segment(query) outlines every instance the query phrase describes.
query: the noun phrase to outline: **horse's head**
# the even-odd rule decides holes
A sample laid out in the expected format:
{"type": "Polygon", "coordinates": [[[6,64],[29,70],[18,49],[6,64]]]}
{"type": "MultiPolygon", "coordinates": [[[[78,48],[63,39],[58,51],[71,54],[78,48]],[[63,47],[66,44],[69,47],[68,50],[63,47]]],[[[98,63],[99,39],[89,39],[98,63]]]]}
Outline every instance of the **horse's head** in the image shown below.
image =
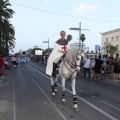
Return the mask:
{"type": "Polygon", "coordinates": [[[77,71],[80,71],[80,67],[81,59],[81,54],[80,49],[78,49],[76,55],[75,59],[75,63],[77,71]]]}
{"type": "Polygon", "coordinates": [[[72,48],[68,50],[66,57],[70,62],[73,67],[78,71],[80,71],[80,66],[81,56],[81,52],[80,48],[74,47],[72,47],[72,48]]]}

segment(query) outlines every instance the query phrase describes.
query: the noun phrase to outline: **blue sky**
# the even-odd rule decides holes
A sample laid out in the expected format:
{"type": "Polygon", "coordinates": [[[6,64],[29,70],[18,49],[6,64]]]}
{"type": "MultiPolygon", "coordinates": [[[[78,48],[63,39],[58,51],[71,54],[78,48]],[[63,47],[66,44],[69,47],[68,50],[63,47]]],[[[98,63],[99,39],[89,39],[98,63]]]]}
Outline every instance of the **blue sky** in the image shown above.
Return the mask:
{"type": "Polygon", "coordinates": [[[120,13],[119,15],[120,7],[120,0],[10,0],[11,4],[12,4],[12,8],[15,12],[13,19],[11,20],[15,28],[16,32],[16,46],[14,50],[17,53],[20,49],[25,50],[37,45],[41,46],[43,49],[47,48],[47,44],[42,43],[42,41],[46,41],[49,37],[50,41],[50,47],[53,47],[55,41],[59,39],[60,38],[59,33],[61,30],[65,30],[67,34],[71,34],[73,37],[73,42],[77,42],[78,41],[78,37],[79,35],[77,31],[70,31],[69,28],[72,27],[79,27],[79,23],[80,21],[82,25],[82,29],[88,29],[91,31],[81,31],[86,35],[86,39],[85,42],[86,46],[90,48],[90,50],[94,50],[95,49],[95,45],[100,45],[101,43],[101,37],[100,33],[103,32],[115,29],[120,27],[120,13]],[[79,17],[80,18],[76,18],[59,15],[47,13],[40,11],[41,10],[51,11],[52,12],[64,14],[72,16],[79,17]],[[14,4],[14,3],[39,9],[41,9],[39,10],[30,9],[26,7],[21,6],[14,4]],[[87,19],[80,19],[82,18],[89,18],[87,19]],[[104,20],[102,21],[95,21],[97,20],[104,20]],[[95,20],[90,20],[92,19],[97,19],[95,20]],[[112,22],[114,21],[119,21],[117,22],[112,22]],[[104,22],[107,21],[109,22],[104,22]]]}

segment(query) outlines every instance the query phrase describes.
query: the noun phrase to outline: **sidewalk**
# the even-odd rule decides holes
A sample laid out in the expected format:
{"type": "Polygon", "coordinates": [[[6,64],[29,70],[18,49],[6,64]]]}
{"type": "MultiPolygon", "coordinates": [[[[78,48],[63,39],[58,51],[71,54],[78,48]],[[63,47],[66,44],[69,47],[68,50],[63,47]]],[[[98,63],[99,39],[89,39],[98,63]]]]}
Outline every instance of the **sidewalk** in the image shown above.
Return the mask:
{"type": "Polygon", "coordinates": [[[116,77],[112,74],[108,75],[107,77],[105,77],[104,81],[109,81],[107,82],[112,83],[119,84],[120,86],[120,78],[114,78],[116,77]]]}
{"type": "MultiPolygon", "coordinates": [[[[106,79],[98,80],[106,83],[114,84],[119,85],[120,85],[120,80],[116,79],[117,78],[112,79],[104,78],[106,79]]],[[[77,74],[84,76],[84,73],[77,72],[79,73],[77,74]]],[[[90,80],[95,81],[93,79],[90,80]]]]}
{"type": "Polygon", "coordinates": [[[106,79],[103,81],[107,81],[111,83],[119,84],[120,86],[120,80],[119,80],[115,78],[113,79],[106,79]]]}

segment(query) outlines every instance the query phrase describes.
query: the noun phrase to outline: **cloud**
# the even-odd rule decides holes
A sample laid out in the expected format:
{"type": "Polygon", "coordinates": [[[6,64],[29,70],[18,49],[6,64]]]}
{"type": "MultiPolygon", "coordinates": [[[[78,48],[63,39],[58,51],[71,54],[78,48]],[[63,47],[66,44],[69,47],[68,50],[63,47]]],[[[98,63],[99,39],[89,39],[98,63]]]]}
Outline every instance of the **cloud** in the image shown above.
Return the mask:
{"type": "Polygon", "coordinates": [[[51,1],[49,0],[44,0],[44,3],[47,4],[51,1]]]}
{"type": "Polygon", "coordinates": [[[99,9],[99,6],[95,5],[80,5],[80,6],[75,8],[73,11],[75,13],[81,13],[86,12],[95,11],[99,9]]]}

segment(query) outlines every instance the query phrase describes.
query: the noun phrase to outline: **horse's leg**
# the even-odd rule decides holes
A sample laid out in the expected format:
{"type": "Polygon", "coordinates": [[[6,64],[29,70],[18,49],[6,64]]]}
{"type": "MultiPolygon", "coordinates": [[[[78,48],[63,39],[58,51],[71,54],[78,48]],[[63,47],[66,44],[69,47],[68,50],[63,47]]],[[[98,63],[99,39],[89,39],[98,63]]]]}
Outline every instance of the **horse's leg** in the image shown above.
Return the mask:
{"type": "Polygon", "coordinates": [[[77,99],[75,87],[75,79],[76,78],[72,79],[71,84],[72,88],[73,98],[74,109],[76,109],[78,111],[77,99]]]}
{"type": "Polygon", "coordinates": [[[65,78],[62,78],[62,101],[64,104],[65,100],[65,78]]]}
{"type": "Polygon", "coordinates": [[[51,81],[52,91],[52,95],[54,98],[55,94],[55,90],[54,85],[54,80],[51,76],[51,81]]]}
{"type": "Polygon", "coordinates": [[[57,83],[58,77],[56,77],[54,82],[55,92],[57,92],[57,83]]]}

